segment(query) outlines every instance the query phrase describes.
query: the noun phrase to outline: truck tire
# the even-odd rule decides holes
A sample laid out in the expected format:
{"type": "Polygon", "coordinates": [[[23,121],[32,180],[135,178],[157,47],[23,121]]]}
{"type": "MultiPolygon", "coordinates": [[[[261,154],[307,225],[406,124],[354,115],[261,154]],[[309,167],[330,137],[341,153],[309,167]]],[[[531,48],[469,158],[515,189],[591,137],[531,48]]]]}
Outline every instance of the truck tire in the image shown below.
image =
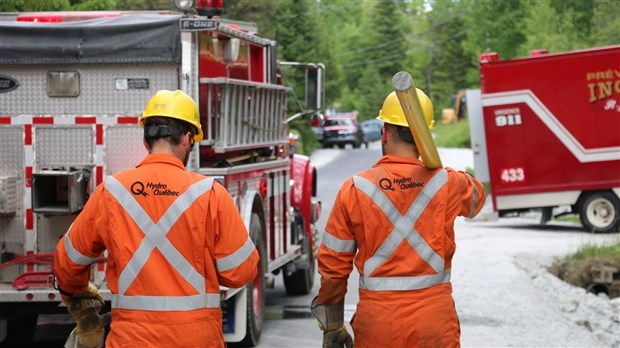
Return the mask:
{"type": "MultiPolygon", "coordinates": [[[[285,271],[283,274],[283,278],[286,291],[288,295],[305,295],[310,293],[313,287],[315,270],[314,261],[312,254],[313,250],[310,244],[310,239],[306,236],[308,234],[302,233],[304,237],[301,242],[302,250],[300,257],[303,261],[303,263],[299,269],[287,276],[285,271]]],[[[295,227],[299,232],[299,229],[304,232],[304,220],[300,215],[296,214],[295,217],[295,227]]]]}
{"type": "Polygon", "coordinates": [[[584,194],[580,200],[579,207],[579,214],[582,225],[588,231],[605,233],[615,231],[620,225],[620,200],[616,197],[614,193],[607,191],[599,191],[597,192],[591,192],[584,194]]]}
{"type": "Polygon", "coordinates": [[[252,214],[250,222],[250,229],[249,233],[255,246],[259,253],[260,259],[258,265],[257,273],[253,281],[246,285],[247,303],[246,337],[240,342],[240,346],[255,347],[259,342],[263,327],[264,321],[265,291],[265,284],[264,277],[267,270],[267,256],[262,237],[262,225],[258,214],[252,214]]]}
{"type": "Polygon", "coordinates": [[[7,334],[4,340],[0,342],[0,347],[12,348],[21,347],[29,347],[32,343],[36,331],[38,319],[38,315],[35,314],[31,315],[24,315],[7,320],[7,334]]]}

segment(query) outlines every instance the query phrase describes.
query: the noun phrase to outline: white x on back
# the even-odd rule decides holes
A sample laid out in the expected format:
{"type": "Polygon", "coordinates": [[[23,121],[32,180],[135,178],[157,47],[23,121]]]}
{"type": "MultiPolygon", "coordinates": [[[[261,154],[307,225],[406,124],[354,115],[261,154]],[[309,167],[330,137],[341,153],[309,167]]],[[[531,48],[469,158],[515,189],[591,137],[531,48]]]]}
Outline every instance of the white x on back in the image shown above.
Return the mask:
{"type": "Polygon", "coordinates": [[[424,211],[433,197],[447,181],[447,171],[443,169],[435,174],[426,184],[424,188],[409,207],[406,213],[402,215],[385,194],[374,184],[367,179],[359,176],[353,176],[354,185],[373,200],[391,222],[394,228],[386,239],[371,257],[367,259],[364,265],[364,276],[360,278],[360,287],[372,290],[411,290],[425,288],[449,280],[449,270],[444,270],[445,261],[432,249],[414,228],[415,223],[424,211]],[[437,274],[433,275],[402,277],[370,277],[372,273],[392,255],[404,238],[413,247],[423,260],[431,266],[437,274]]]}
{"type": "Polygon", "coordinates": [[[131,194],[116,178],[109,176],[105,182],[105,187],[125,210],[145,235],[141,243],[128,263],[121,272],[118,285],[119,289],[116,304],[116,308],[126,308],[156,310],[180,310],[206,307],[219,306],[219,294],[205,294],[205,279],[171,243],[166,237],[167,234],[179,218],[193,203],[196,199],[212,188],[214,178],[206,178],[190,186],[182,195],[178,197],[156,224],[152,220],[131,194]],[[194,297],[194,302],[191,301],[192,296],[185,297],[185,302],[181,297],[177,300],[167,296],[123,296],[146,263],[151,253],[156,247],[170,264],[200,295],[194,297]]]}

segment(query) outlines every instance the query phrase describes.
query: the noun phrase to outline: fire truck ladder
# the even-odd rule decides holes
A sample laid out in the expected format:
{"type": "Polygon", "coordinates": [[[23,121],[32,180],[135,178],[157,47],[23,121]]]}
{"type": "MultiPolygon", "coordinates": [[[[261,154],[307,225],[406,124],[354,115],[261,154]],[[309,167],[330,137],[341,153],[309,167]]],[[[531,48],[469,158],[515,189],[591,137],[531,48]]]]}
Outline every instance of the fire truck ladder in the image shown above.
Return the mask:
{"type": "Polygon", "coordinates": [[[287,113],[286,95],[290,88],[288,87],[227,78],[200,78],[201,99],[205,100],[201,106],[202,122],[206,127],[201,145],[213,146],[214,152],[221,153],[240,150],[263,148],[288,142],[287,126],[285,125],[287,113]]]}

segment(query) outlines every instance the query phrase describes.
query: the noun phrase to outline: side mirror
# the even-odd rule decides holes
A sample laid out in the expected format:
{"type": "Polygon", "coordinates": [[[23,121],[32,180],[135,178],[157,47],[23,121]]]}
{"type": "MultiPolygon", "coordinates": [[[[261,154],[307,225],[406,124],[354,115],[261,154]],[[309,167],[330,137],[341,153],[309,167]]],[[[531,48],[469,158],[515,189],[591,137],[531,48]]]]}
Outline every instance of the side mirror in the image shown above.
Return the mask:
{"type": "Polygon", "coordinates": [[[306,67],[305,98],[306,109],[311,110],[320,110],[323,108],[324,92],[323,86],[325,65],[318,63],[320,64],[308,64],[306,67]]]}
{"type": "Polygon", "coordinates": [[[317,112],[312,115],[310,122],[312,127],[319,127],[323,126],[324,122],[324,115],[321,113],[317,112]]]}

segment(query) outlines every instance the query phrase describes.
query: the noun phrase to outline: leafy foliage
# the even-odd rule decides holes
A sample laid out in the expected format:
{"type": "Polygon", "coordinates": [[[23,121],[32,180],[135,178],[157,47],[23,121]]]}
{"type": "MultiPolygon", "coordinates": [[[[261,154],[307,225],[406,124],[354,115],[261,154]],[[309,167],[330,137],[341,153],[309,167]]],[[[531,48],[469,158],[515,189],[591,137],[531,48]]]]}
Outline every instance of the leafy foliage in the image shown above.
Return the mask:
{"type": "MultiPolygon", "coordinates": [[[[551,53],[620,43],[620,2],[616,0],[362,0],[225,0],[223,17],[232,19],[256,22],[262,36],[276,40],[278,44],[278,58],[282,61],[323,63],[326,67],[326,102],[328,107],[339,112],[358,111],[361,121],[376,116],[386,95],[392,90],[391,81],[394,74],[402,70],[408,71],[414,78],[416,86],[428,93],[434,103],[435,119],[439,121],[442,108],[451,107],[453,96],[461,89],[479,87],[478,58],[482,52],[496,51],[503,60],[528,55],[531,50],[545,48],[551,53]]],[[[0,12],[30,11],[109,10],[173,10],[172,0],[0,0],[0,12]]],[[[299,111],[303,97],[301,88],[304,78],[302,69],[287,69],[281,72],[294,88],[297,98],[292,98],[288,107],[291,115],[299,111]]],[[[293,126],[299,129],[302,136],[313,136],[306,119],[293,121],[293,126]]],[[[307,141],[305,147],[308,152],[313,148],[312,141],[307,141]]]]}

